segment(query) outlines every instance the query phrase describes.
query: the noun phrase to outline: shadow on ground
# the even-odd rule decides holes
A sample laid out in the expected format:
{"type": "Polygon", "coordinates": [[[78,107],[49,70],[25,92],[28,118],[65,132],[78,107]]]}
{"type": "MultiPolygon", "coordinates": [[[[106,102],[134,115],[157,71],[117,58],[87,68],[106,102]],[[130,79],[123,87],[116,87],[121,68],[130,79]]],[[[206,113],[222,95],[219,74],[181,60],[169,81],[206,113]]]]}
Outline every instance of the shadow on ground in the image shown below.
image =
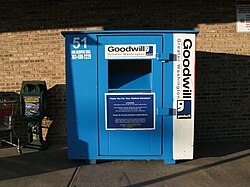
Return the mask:
{"type": "MultiPolygon", "coordinates": [[[[44,174],[49,176],[47,181],[52,178],[54,181],[55,175],[58,177],[63,177],[63,178],[67,184],[72,178],[75,172],[76,168],[87,165],[83,162],[77,161],[72,161],[67,159],[67,154],[68,148],[64,145],[51,145],[47,151],[43,151],[30,153],[21,155],[18,154],[15,148],[0,148],[0,181],[25,177],[30,177],[34,176],[39,179],[39,175],[44,174]],[[53,174],[49,177],[50,172],[53,174]]],[[[250,146],[249,142],[230,143],[226,142],[213,142],[209,143],[199,143],[195,145],[195,158],[193,161],[183,162],[177,162],[176,167],[184,165],[197,165],[198,162],[200,165],[187,171],[181,172],[172,176],[168,176],[167,178],[175,177],[175,175],[183,175],[201,170],[222,164],[241,159],[242,158],[249,157],[249,152],[250,146]],[[217,157],[219,161],[213,162],[209,162],[210,157],[217,157]]],[[[107,164],[107,168],[110,165],[122,165],[119,163],[126,163],[125,166],[136,165],[142,165],[156,167],[161,167],[165,168],[171,166],[164,165],[162,161],[143,161],[113,162],[110,161],[106,162],[100,162],[101,166],[107,164]]]]}
{"type": "Polygon", "coordinates": [[[67,159],[67,147],[63,145],[51,145],[47,151],[43,151],[30,153],[19,155],[15,148],[4,148],[0,149],[0,181],[17,178],[30,176],[59,171],[63,171],[67,174],[67,169],[69,169],[69,177],[71,177],[73,172],[79,163],[76,161],[71,161],[67,159]]]}

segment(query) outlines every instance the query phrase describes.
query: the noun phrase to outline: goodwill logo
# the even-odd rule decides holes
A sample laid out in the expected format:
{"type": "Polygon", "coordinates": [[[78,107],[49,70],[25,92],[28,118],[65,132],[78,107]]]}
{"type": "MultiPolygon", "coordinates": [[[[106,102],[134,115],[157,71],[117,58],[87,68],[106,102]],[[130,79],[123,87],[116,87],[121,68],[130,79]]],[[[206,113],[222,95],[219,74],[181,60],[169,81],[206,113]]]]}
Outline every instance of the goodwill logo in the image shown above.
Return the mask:
{"type": "Polygon", "coordinates": [[[194,101],[192,100],[193,96],[194,84],[193,85],[194,79],[194,45],[192,39],[183,37],[184,38],[180,37],[175,39],[175,50],[177,57],[177,61],[175,67],[175,95],[177,103],[176,102],[177,108],[177,119],[191,119],[192,117],[192,107],[194,101]]]}
{"type": "Polygon", "coordinates": [[[191,117],[191,100],[177,100],[177,119],[190,119],[191,117]]]}
{"type": "Polygon", "coordinates": [[[105,59],[151,59],[156,58],[156,44],[133,44],[129,45],[105,45],[105,59]]]}

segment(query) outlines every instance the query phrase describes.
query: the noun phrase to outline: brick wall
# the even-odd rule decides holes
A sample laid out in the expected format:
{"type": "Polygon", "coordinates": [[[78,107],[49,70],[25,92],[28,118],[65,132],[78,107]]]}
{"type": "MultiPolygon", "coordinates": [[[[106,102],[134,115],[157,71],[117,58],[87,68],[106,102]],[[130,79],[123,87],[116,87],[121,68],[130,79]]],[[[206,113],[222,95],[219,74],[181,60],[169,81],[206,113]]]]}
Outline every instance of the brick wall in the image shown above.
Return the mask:
{"type": "MultiPolygon", "coordinates": [[[[200,33],[197,38],[197,89],[196,118],[195,136],[196,140],[250,140],[250,135],[250,95],[250,64],[250,33],[236,33],[236,13],[234,0],[224,0],[220,1],[214,0],[208,1],[202,0],[198,1],[194,0],[187,1],[173,0],[149,1],[145,0],[129,1],[112,0],[108,1],[95,0],[87,1],[46,0],[42,1],[36,1],[26,0],[22,1],[14,0],[1,0],[0,5],[0,26],[0,93],[11,92],[19,95],[22,80],[45,80],[48,87],[48,116],[53,121],[49,125],[48,139],[52,141],[64,141],[66,137],[65,104],[65,80],[64,39],[59,32],[65,30],[112,29],[199,29],[200,33]]],[[[26,127],[21,119],[16,121],[21,129],[26,127]]],[[[19,130],[20,135],[26,134],[19,130]]]]}

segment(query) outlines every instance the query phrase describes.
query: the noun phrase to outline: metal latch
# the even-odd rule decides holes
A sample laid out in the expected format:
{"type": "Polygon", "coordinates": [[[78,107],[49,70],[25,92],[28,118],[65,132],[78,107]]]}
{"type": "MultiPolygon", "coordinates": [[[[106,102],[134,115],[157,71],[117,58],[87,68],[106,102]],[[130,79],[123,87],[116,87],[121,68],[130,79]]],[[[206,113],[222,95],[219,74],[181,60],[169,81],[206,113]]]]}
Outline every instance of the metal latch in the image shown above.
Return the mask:
{"type": "Polygon", "coordinates": [[[176,109],[170,108],[157,108],[157,115],[166,116],[172,116],[176,115],[176,109]]]}
{"type": "Polygon", "coordinates": [[[165,53],[157,53],[156,55],[156,59],[163,62],[163,63],[167,61],[177,61],[177,55],[173,54],[165,53]]]}
{"type": "Polygon", "coordinates": [[[163,62],[169,61],[170,58],[168,57],[170,57],[169,54],[170,53],[157,53],[156,55],[156,59],[163,62]]]}

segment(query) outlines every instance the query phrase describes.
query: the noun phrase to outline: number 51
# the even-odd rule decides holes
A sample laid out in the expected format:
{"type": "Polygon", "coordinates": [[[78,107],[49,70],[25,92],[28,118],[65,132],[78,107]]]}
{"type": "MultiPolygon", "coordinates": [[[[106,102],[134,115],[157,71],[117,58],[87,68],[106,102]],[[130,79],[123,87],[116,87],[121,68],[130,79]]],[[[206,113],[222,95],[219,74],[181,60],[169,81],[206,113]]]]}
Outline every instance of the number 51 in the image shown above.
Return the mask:
{"type": "Polygon", "coordinates": [[[83,44],[84,49],[87,48],[87,37],[85,37],[82,39],[79,37],[74,37],[73,40],[73,48],[76,49],[80,48],[81,44],[83,44]]]}

